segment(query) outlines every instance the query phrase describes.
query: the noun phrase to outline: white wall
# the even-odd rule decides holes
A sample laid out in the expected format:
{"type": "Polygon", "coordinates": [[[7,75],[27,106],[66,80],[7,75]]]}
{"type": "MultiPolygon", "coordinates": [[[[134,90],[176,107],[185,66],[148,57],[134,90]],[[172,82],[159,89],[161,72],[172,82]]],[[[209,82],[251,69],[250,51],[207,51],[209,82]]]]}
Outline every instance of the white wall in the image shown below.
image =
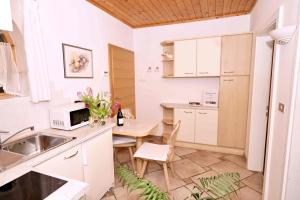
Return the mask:
{"type": "MultiPolygon", "coordinates": [[[[278,71],[276,72],[277,76],[277,87],[274,88],[274,94],[273,99],[275,100],[274,115],[273,121],[271,122],[272,130],[269,134],[269,142],[267,160],[267,170],[265,174],[266,180],[265,199],[280,199],[283,187],[284,173],[284,169],[286,157],[286,151],[289,133],[288,134],[289,127],[289,123],[293,83],[293,79],[295,67],[295,54],[297,46],[297,37],[294,37],[292,41],[287,45],[281,47],[278,60],[279,64],[278,71]],[[277,109],[279,101],[285,104],[285,112],[281,113],[277,109]]],[[[298,0],[262,0],[257,2],[255,7],[251,14],[251,28],[256,32],[260,32],[269,25],[269,23],[281,5],[283,6],[282,26],[285,26],[297,23],[298,11],[298,0]]]]}
{"type": "MultiPolygon", "coordinates": [[[[87,86],[91,86],[95,92],[109,90],[108,77],[104,77],[104,71],[108,71],[108,42],[129,49],[133,49],[133,31],[131,28],[84,0],[44,0],[39,2],[40,16],[47,55],[47,60],[49,68],[48,71],[51,85],[52,101],[47,103],[31,104],[31,110],[33,114],[35,125],[38,129],[49,128],[48,111],[49,106],[69,102],[75,100],[77,91],[84,90],[87,86]],[[66,43],[94,50],[93,51],[93,61],[94,79],[65,79],[63,65],[62,43],[66,43]]],[[[6,116],[15,114],[12,112],[3,112],[2,107],[8,104],[10,100],[5,100],[0,102],[0,128],[8,119],[6,116]]],[[[25,97],[24,101],[29,101],[25,97]]],[[[15,120],[15,125],[19,122],[15,120]]],[[[16,109],[11,107],[12,110],[16,109]]]]}
{"type": "Polygon", "coordinates": [[[162,119],[162,111],[160,107],[160,103],[167,102],[180,102],[187,103],[190,101],[201,101],[202,95],[202,89],[218,89],[219,85],[219,78],[177,78],[173,79],[161,78],[162,74],[162,64],[161,59],[162,48],[159,44],[165,40],[171,40],[200,37],[244,32],[249,31],[250,22],[250,18],[249,14],[244,16],[234,17],[219,19],[187,23],[174,25],[170,25],[136,29],[134,31],[134,45],[136,73],[136,96],[137,118],[158,120],[162,119]],[[152,73],[147,72],[148,67],[152,67],[152,73]],[[154,72],[156,67],[159,67],[159,72],[154,72]]]}

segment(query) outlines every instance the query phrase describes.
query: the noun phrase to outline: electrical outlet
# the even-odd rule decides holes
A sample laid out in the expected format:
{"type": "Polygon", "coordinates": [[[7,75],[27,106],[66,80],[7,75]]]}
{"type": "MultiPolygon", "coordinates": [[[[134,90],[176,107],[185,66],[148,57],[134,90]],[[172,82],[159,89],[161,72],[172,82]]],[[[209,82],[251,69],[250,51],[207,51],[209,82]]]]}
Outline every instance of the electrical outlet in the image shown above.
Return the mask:
{"type": "Polygon", "coordinates": [[[278,109],[280,112],[284,113],[285,107],[285,105],[283,103],[279,102],[278,109]]]}

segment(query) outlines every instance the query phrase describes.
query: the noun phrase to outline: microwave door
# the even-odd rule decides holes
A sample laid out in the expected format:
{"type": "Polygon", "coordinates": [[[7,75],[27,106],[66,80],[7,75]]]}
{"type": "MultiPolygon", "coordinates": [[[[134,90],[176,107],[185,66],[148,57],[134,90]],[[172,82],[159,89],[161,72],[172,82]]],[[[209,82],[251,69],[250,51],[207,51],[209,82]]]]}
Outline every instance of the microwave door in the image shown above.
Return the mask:
{"type": "Polygon", "coordinates": [[[89,110],[88,108],[84,108],[84,109],[77,110],[75,111],[71,111],[70,114],[70,121],[71,127],[75,126],[84,122],[90,121],[89,120],[90,113],[89,115],[89,110]]]}

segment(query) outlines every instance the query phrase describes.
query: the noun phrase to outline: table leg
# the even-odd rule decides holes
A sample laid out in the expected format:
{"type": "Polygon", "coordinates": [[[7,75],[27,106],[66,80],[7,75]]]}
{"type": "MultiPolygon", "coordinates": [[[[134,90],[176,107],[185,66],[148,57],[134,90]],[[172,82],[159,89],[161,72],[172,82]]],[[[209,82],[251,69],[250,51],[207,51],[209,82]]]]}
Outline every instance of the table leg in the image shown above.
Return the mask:
{"type": "MultiPolygon", "coordinates": [[[[140,159],[136,159],[136,165],[137,173],[140,174],[142,170],[142,160],[140,159]]],[[[136,145],[137,150],[143,143],[143,138],[141,137],[137,137],[136,144],[136,145]]]]}

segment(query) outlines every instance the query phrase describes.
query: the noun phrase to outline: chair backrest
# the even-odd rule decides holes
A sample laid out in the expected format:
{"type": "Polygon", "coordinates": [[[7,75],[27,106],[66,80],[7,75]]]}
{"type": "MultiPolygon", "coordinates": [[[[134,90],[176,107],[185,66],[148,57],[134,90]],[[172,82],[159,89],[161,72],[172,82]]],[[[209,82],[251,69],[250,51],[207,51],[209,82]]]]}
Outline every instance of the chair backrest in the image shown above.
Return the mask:
{"type": "Polygon", "coordinates": [[[167,144],[168,144],[170,148],[169,151],[168,160],[172,160],[174,155],[175,145],[177,134],[181,123],[180,119],[175,125],[171,133],[169,139],[168,137],[167,144]]]}

